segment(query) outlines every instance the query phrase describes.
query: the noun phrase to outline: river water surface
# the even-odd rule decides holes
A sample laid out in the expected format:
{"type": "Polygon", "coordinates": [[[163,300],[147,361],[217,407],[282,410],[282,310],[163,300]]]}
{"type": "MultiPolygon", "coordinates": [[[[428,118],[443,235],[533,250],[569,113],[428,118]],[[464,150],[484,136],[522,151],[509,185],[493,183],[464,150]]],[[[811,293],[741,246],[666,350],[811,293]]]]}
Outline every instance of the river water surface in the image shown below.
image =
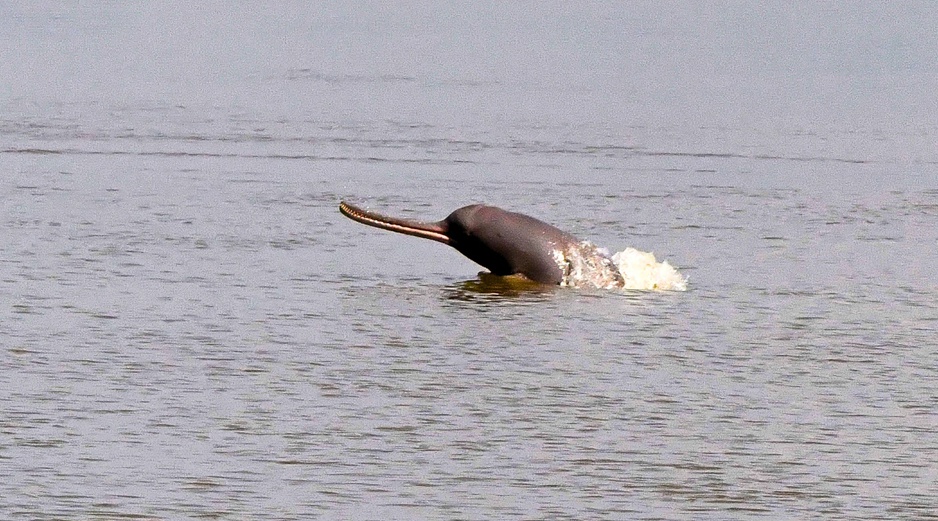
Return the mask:
{"type": "Polygon", "coordinates": [[[810,11],[701,13],[695,4],[634,4],[628,12],[559,6],[505,12],[508,7],[428,4],[403,10],[286,5],[258,12],[182,4],[112,4],[96,9],[39,2],[0,8],[0,109],[0,518],[28,519],[936,519],[938,510],[938,113],[935,103],[935,8],[879,14],[879,3],[848,13],[810,11]],[[669,262],[688,278],[687,292],[515,287],[478,277],[479,267],[444,245],[361,226],[338,214],[340,199],[389,214],[434,221],[465,204],[484,202],[533,215],[615,252],[632,246],[669,262]]]}

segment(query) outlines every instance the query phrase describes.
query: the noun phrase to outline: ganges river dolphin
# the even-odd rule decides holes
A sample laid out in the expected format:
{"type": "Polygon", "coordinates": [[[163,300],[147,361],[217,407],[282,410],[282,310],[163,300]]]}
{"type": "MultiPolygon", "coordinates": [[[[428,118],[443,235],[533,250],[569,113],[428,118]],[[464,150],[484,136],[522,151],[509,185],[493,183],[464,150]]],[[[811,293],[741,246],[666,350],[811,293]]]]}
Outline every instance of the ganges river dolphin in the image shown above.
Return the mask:
{"type": "Polygon", "coordinates": [[[559,284],[563,281],[564,273],[557,261],[557,252],[580,243],[577,238],[551,225],[532,217],[490,206],[476,204],[459,208],[441,221],[428,223],[386,216],[365,210],[345,202],[340,202],[339,211],[347,217],[360,223],[382,229],[437,241],[449,245],[473,261],[490,270],[492,274],[502,276],[521,275],[533,281],[546,284],[559,284]]]}

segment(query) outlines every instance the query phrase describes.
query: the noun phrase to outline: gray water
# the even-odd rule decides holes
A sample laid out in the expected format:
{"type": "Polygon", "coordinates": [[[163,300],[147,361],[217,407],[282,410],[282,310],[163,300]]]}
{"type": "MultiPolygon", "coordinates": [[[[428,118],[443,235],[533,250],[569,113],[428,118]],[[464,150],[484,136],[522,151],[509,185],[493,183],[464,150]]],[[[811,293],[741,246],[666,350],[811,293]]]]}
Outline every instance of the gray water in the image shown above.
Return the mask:
{"type": "Polygon", "coordinates": [[[938,519],[938,124],[938,14],[931,3],[775,6],[636,3],[615,10],[575,4],[410,4],[406,7],[286,4],[238,10],[219,4],[117,3],[88,8],[33,2],[0,6],[0,518],[13,519],[938,519]],[[688,292],[518,290],[478,278],[479,267],[442,245],[360,226],[336,211],[342,199],[386,213],[435,221],[465,203],[484,202],[528,213],[613,251],[632,245],[669,261],[690,279],[688,292]]]}

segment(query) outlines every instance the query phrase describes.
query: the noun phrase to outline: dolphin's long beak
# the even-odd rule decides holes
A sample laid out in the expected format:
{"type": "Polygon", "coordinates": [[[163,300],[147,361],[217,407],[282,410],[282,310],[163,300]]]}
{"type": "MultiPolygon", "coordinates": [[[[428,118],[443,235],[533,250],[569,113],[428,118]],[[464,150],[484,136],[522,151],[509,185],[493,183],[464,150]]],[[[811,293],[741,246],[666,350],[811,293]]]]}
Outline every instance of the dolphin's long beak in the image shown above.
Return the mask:
{"type": "Polygon", "coordinates": [[[390,217],[367,211],[342,201],[339,206],[340,212],[347,217],[360,223],[382,229],[437,241],[448,245],[452,242],[447,234],[447,229],[444,221],[433,223],[426,223],[390,217]]]}

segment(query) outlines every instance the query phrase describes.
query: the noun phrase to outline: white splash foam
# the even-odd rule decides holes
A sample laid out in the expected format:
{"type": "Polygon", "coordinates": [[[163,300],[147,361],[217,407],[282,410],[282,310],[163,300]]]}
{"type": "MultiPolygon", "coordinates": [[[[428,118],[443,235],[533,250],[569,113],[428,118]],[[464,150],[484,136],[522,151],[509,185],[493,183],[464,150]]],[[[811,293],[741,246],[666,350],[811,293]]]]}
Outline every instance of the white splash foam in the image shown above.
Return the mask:
{"type": "Polygon", "coordinates": [[[554,258],[565,274],[560,285],[576,287],[592,287],[602,289],[611,289],[616,288],[641,290],[676,291],[685,291],[687,287],[687,279],[666,261],[659,263],[652,253],[629,248],[610,256],[608,250],[598,247],[587,241],[568,247],[564,250],[554,250],[554,258]]]}
{"type": "Polygon", "coordinates": [[[666,261],[658,262],[653,253],[640,251],[634,248],[628,248],[613,255],[612,259],[616,264],[624,280],[623,289],[633,289],[687,291],[687,279],[666,261]]]}

